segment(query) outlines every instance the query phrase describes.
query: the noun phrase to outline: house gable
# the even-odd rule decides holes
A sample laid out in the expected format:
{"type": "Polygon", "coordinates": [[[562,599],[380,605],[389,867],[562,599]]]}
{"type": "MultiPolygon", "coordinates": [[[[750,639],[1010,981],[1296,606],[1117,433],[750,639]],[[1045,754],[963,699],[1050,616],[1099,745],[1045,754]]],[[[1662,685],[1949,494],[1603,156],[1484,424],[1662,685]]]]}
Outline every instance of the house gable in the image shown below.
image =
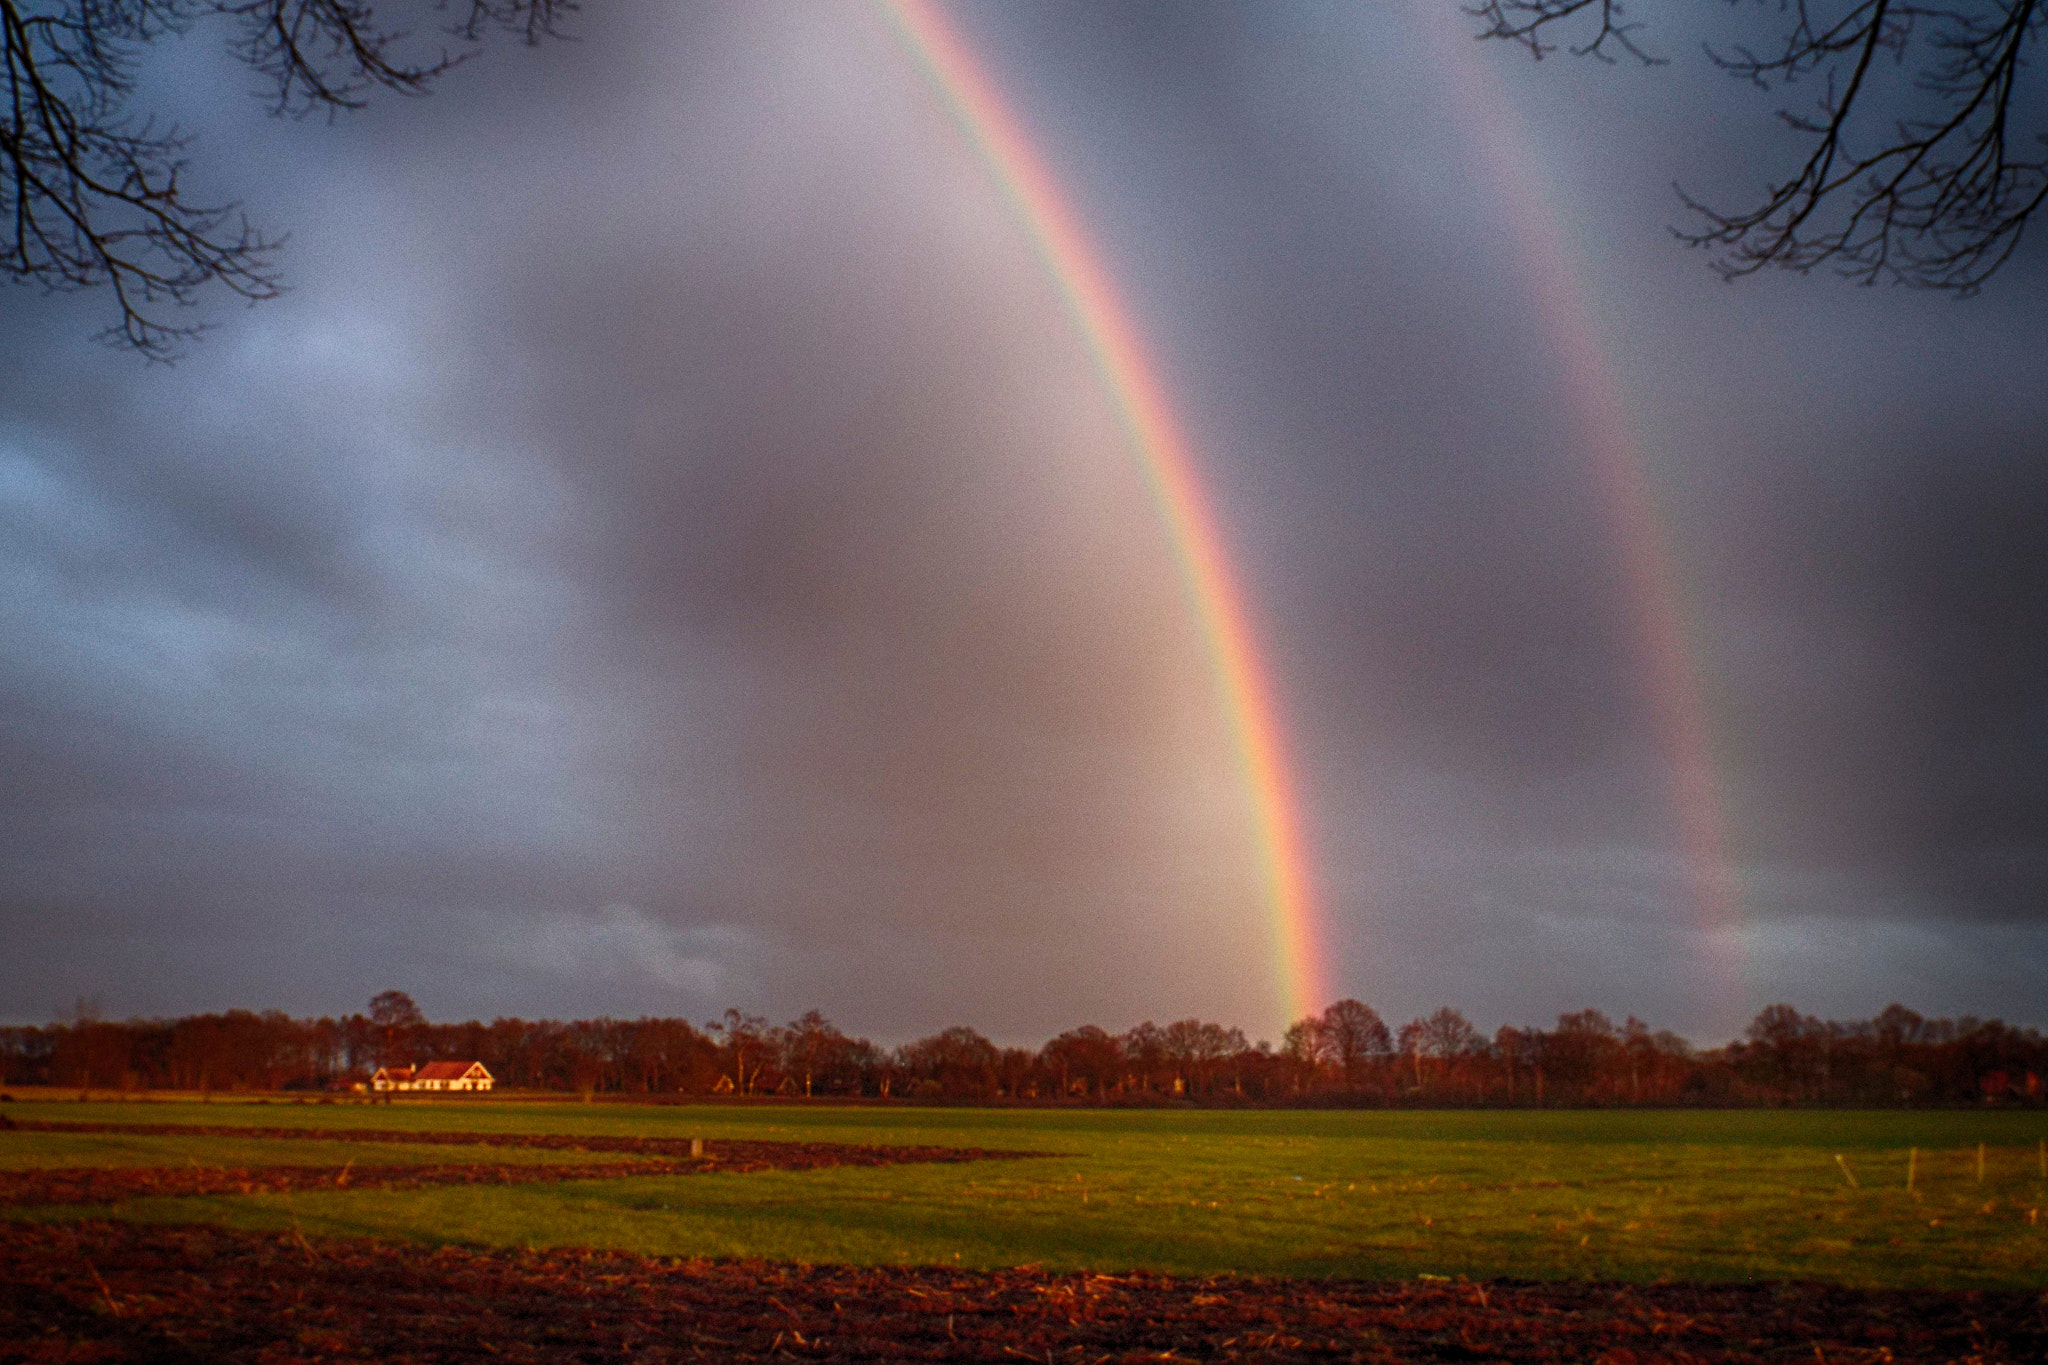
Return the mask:
{"type": "Polygon", "coordinates": [[[411,1091],[488,1091],[494,1087],[494,1079],[481,1061],[433,1061],[417,1067],[380,1067],[372,1078],[371,1088],[380,1091],[396,1090],[411,1091]]]}

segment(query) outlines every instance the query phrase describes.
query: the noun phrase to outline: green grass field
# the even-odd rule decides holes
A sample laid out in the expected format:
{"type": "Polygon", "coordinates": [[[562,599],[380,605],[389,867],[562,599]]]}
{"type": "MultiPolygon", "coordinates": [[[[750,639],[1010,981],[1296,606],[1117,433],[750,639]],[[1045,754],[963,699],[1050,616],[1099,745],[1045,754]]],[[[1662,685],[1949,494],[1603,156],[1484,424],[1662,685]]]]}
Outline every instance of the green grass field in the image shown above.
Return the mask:
{"type": "MultiPolygon", "coordinates": [[[[672,1256],[758,1257],[801,1262],[911,1263],[1366,1277],[1826,1280],[1860,1286],[2033,1288],[2048,1285],[2048,1185],[2039,1165],[2048,1116],[2016,1113],[1083,1111],[525,1104],[497,1099],[388,1105],[12,1104],[4,1112],[21,1118],[379,1129],[411,1128],[983,1146],[1059,1153],[1023,1161],[406,1190],[365,1190],[136,1201],[118,1207],[119,1217],[492,1245],[593,1246],[672,1256]],[[1906,1190],[1908,1148],[1919,1148],[1916,1190],[1906,1190]],[[1977,1180],[1977,1144],[1985,1143],[1986,1175],[1977,1180]]],[[[356,1161],[559,1160],[566,1154],[318,1143],[0,1132],[0,1165],[262,1165],[356,1161]]],[[[14,1211],[12,1217],[77,1218],[107,1210],[14,1211]]]]}

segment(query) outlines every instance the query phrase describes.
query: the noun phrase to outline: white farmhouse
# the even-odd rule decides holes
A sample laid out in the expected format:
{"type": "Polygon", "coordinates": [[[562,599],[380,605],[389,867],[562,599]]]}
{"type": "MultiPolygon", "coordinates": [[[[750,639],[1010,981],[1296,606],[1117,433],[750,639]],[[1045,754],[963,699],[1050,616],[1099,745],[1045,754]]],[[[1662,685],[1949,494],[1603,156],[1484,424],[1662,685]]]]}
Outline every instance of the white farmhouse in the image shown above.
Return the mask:
{"type": "Polygon", "coordinates": [[[480,1061],[444,1061],[428,1063],[418,1067],[379,1067],[371,1078],[370,1087],[373,1091],[486,1092],[494,1087],[494,1078],[480,1061]]]}

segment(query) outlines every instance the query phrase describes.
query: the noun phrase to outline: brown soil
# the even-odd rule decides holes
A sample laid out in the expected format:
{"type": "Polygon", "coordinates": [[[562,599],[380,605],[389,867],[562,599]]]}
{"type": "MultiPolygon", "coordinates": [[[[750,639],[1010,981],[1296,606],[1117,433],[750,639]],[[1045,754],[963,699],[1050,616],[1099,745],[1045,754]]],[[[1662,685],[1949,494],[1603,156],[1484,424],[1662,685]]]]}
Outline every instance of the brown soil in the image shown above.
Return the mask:
{"type": "Polygon", "coordinates": [[[138,1198],[269,1193],[314,1189],[367,1188],[418,1188],[435,1185],[500,1185],[701,1173],[712,1170],[756,1170],[777,1168],[772,1161],[747,1165],[711,1162],[633,1161],[606,1163],[523,1165],[416,1165],[226,1168],[59,1168],[0,1172],[0,1206],[107,1204],[138,1198]]]}
{"type": "MultiPolygon", "coordinates": [[[[0,1114],[0,1130],[87,1133],[392,1144],[498,1147],[691,1159],[694,1139],[560,1134],[349,1129],[14,1120],[0,1114]]],[[[952,1162],[1057,1155],[1046,1153],[967,1148],[703,1139],[704,1158],[720,1169],[750,1169],[801,1169],[831,1165],[879,1166],[909,1162],[952,1162]]]]}
{"type": "Polygon", "coordinates": [[[106,1204],[132,1198],[256,1193],[338,1188],[404,1188],[456,1184],[511,1184],[724,1172],[735,1173],[917,1163],[948,1163],[1032,1155],[981,1149],[730,1140],[704,1140],[701,1155],[691,1156],[691,1140],[530,1134],[426,1133],[36,1122],[9,1125],[32,1131],[99,1132],[498,1147],[631,1154],[643,1160],[507,1165],[479,1163],[398,1165],[349,1163],[338,1166],[50,1168],[0,1172],[0,1205],[106,1204]]]}
{"type": "Polygon", "coordinates": [[[2048,1360],[2048,1311],[2036,1293],[1869,1292],[1810,1285],[1742,1286],[1291,1281],[866,1268],[659,1260],[611,1253],[494,1251],[95,1222],[69,1225],[7,1224],[0,1240],[0,1365],[22,1362],[578,1361],[582,1362],[788,1359],[953,1361],[1322,1360],[1485,1362],[1817,1362],[1821,1365],[1948,1361],[1984,1364],[2048,1360]]]}

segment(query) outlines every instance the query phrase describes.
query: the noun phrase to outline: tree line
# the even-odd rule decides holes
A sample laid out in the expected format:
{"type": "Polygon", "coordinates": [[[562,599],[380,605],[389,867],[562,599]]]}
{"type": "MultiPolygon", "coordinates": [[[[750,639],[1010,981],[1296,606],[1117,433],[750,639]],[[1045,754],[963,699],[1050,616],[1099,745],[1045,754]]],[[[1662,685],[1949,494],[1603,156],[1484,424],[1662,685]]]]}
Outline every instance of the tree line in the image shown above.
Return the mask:
{"type": "Polygon", "coordinates": [[[1036,1049],[1000,1046],[966,1025],[892,1048],[845,1034],[815,1009],[784,1025],[735,1009],[700,1026],[678,1018],[431,1022],[403,992],[388,991],[347,1017],[300,1018],[241,1010],[172,1019],[105,1021],[83,1006],[72,1019],[43,1026],[0,1028],[0,1082],[108,1091],[352,1091],[381,1066],[480,1059],[504,1088],[623,1095],[829,1097],[1010,1103],[1544,1106],[2044,1104],[2048,1037],[1995,1020],[1926,1018],[1895,1003],[1868,1021],[1824,1021],[1780,1003],[1762,1011],[1736,1042],[1706,1050],[1630,1017],[1618,1025],[1596,1009],[1560,1015],[1554,1027],[1501,1027],[1490,1038],[1450,1007],[1392,1029],[1372,1007],[1348,998],[1290,1026],[1279,1044],[1249,1041],[1241,1029],[1193,1019],[1113,1033],[1090,1024],[1064,1032],[1036,1049]]]}

